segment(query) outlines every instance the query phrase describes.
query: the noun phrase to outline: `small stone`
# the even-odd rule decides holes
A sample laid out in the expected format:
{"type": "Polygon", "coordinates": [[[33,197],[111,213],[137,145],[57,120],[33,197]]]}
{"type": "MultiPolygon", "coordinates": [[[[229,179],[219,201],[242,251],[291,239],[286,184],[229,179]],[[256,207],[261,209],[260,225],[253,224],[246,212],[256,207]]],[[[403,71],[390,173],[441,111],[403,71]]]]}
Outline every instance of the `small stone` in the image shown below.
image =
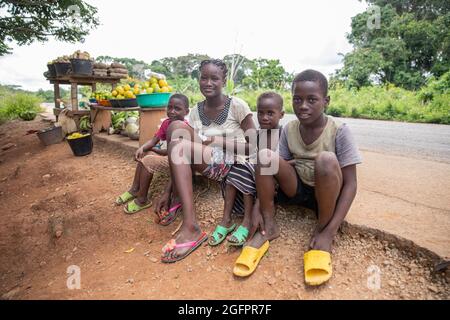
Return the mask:
{"type": "Polygon", "coordinates": [[[392,287],[396,286],[396,285],[395,281],[391,280],[389,280],[388,283],[388,285],[392,287]]]}
{"type": "Polygon", "coordinates": [[[127,283],[133,284],[134,283],[134,279],[132,278],[131,278],[127,280],[127,283]]]}
{"type": "Polygon", "coordinates": [[[207,256],[209,256],[213,253],[212,252],[209,248],[206,253],[207,256]]]}
{"type": "Polygon", "coordinates": [[[99,261],[96,261],[96,264],[101,264],[101,260],[97,260],[99,261]]]}
{"type": "Polygon", "coordinates": [[[293,239],[288,239],[287,242],[288,245],[293,245],[294,243],[293,239]]]}
{"type": "Polygon", "coordinates": [[[270,277],[267,279],[267,283],[272,286],[273,285],[276,283],[276,279],[272,277],[270,277]]]}
{"type": "Polygon", "coordinates": [[[45,261],[41,261],[39,265],[41,266],[39,267],[43,267],[47,264],[46,263],[45,261]]]}
{"type": "Polygon", "coordinates": [[[147,256],[149,256],[150,252],[151,251],[147,251],[142,255],[147,256]]]}
{"type": "Polygon", "coordinates": [[[158,261],[158,259],[157,259],[153,257],[154,258],[150,258],[150,261],[154,263],[157,263],[158,261]]]}
{"type": "Polygon", "coordinates": [[[282,273],[280,271],[276,271],[275,275],[277,278],[281,276],[282,273]]]}
{"type": "Polygon", "coordinates": [[[60,238],[61,237],[63,232],[61,230],[57,230],[55,233],[55,237],[58,238],[60,238]]]}
{"type": "Polygon", "coordinates": [[[74,247],[72,252],[73,252],[77,251],[77,247],[74,247]]]}
{"type": "Polygon", "coordinates": [[[193,270],[191,266],[188,266],[187,268],[187,272],[192,272],[193,270]]]}
{"type": "Polygon", "coordinates": [[[47,180],[52,176],[50,174],[46,174],[41,177],[45,180],[47,180]]]}
{"type": "Polygon", "coordinates": [[[428,287],[428,291],[429,290],[435,293],[439,293],[440,292],[439,288],[433,285],[429,285],[428,287]]]}
{"type": "Polygon", "coordinates": [[[392,263],[388,260],[384,260],[386,261],[383,261],[383,265],[386,266],[390,265],[392,263]]]}
{"type": "Polygon", "coordinates": [[[151,238],[149,241],[148,239],[148,244],[151,244],[153,240],[151,238]]]}
{"type": "Polygon", "coordinates": [[[210,268],[209,266],[206,270],[207,272],[211,272],[212,270],[211,266],[210,268]]]}
{"type": "Polygon", "coordinates": [[[8,143],[4,145],[0,148],[3,150],[7,150],[15,146],[16,145],[12,143],[8,143]]]}

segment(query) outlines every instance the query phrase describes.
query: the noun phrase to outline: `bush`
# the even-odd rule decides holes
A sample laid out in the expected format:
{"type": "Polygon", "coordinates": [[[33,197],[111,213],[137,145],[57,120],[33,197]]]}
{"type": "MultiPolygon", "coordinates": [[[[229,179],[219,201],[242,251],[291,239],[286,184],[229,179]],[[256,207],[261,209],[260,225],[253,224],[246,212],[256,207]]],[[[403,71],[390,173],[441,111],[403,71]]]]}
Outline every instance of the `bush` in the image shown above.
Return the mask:
{"type": "Polygon", "coordinates": [[[10,93],[12,94],[7,94],[1,97],[0,102],[0,122],[2,123],[6,121],[19,118],[21,114],[25,114],[31,111],[37,112],[41,112],[40,102],[41,104],[41,99],[34,95],[25,93],[10,93]]]}

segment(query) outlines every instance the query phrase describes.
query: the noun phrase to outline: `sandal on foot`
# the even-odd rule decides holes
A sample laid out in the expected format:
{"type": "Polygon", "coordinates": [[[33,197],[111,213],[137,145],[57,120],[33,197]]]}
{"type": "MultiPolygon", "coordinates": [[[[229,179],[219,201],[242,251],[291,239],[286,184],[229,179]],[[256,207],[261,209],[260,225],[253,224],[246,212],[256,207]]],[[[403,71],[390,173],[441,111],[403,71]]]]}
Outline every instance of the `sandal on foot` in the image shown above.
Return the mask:
{"type": "Polygon", "coordinates": [[[212,234],[211,234],[209,242],[208,242],[210,246],[216,246],[220,244],[226,237],[226,236],[234,230],[237,224],[233,224],[231,227],[227,228],[221,225],[217,225],[217,226],[212,234]]]}
{"type": "Polygon", "coordinates": [[[331,256],[329,252],[324,251],[320,250],[310,250],[304,254],[304,266],[305,280],[306,284],[313,286],[320,285],[327,281],[331,278],[332,272],[331,256]]]}
{"type": "Polygon", "coordinates": [[[207,233],[203,232],[202,233],[199,238],[195,241],[177,244],[175,239],[171,239],[162,249],[164,255],[161,259],[161,262],[166,263],[172,263],[183,259],[186,257],[196,249],[205,241],[208,239],[207,233]],[[190,249],[187,251],[182,255],[178,256],[174,258],[168,258],[167,255],[174,250],[178,248],[184,248],[188,247],[190,249]]]}
{"type": "Polygon", "coordinates": [[[142,206],[138,205],[135,200],[131,200],[133,201],[128,202],[126,206],[124,208],[124,212],[128,214],[133,214],[145,209],[151,207],[152,203],[151,200],[149,203],[142,206]]]}
{"type": "Polygon", "coordinates": [[[134,199],[136,197],[130,193],[131,192],[127,192],[129,191],[125,192],[117,198],[115,202],[117,206],[118,205],[121,205],[127,203],[129,201],[134,199]]]}
{"type": "Polygon", "coordinates": [[[248,246],[244,246],[244,247],[240,255],[236,261],[233,271],[234,275],[241,277],[246,277],[251,275],[255,270],[259,263],[261,259],[267,251],[269,247],[269,241],[266,241],[259,249],[248,246]]]}
{"type": "Polygon", "coordinates": [[[228,239],[228,241],[229,245],[234,246],[242,246],[246,242],[249,232],[249,230],[245,227],[241,225],[240,225],[231,235],[228,239]],[[233,238],[237,239],[237,242],[233,241],[230,241],[231,238],[233,238]]]}
{"type": "Polygon", "coordinates": [[[167,226],[171,224],[180,214],[182,210],[182,205],[183,204],[179,203],[172,207],[167,211],[159,215],[155,221],[157,223],[163,226],[167,226]]]}

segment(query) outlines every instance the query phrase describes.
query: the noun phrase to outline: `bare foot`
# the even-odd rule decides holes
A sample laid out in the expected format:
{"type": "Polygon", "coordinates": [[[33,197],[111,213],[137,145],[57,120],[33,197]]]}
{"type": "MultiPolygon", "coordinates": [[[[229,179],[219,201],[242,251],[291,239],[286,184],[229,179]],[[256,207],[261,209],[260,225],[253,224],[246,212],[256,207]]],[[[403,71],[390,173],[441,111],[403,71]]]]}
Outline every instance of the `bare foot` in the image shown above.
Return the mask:
{"type": "MultiPolygon", "coordinates": [[[[198,240],[202,233],[200,228],[196,225],[192,228],[188,228],[183,225],[175,239],[175,243],[179,244],[198,240]]],[[[185,247],[181,248],[176,248],[172,250],[169,250],[163,253],[163,260],[171,260],[184,255],[184,254],[190,250],[190,247],[185,247]]]]}
{"type": "Polygon", "coordinates": [[[309,245],[310,249],[326,251],[331,253],[331,249],[333,241],[335,235],[331,233],[324,230],[322,232],[318,232],[317,229],[316,230],[312,237],[309,245]]]}
{"type": "Polygon", "coordinates": [[[248,246],[259,249],[266,241],[270,241],[275,239],[279,237],[280,233],[278,226],[275,223],[268,228],[267,224],[266,227],[266,231],[264,235],[261,232],[257,231],[252,238],[253,239],[249,239],[245,245],[248,246]]]}

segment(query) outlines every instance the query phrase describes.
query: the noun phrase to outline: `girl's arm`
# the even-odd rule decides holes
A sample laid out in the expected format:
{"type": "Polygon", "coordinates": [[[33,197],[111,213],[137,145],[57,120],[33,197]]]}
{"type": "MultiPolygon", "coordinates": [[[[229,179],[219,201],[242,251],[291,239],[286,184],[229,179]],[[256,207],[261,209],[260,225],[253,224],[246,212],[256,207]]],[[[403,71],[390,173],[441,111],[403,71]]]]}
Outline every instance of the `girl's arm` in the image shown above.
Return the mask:
{"type": "Polygon", "coordinates": [[[343,184],[340,195],[338,199],[336,204],[335,211],[331,220],[328,224],[323,231],[329,232],[330,234],[335,235],[348,212],[354,199],[356,195],[357,187],[357,182],[356,165],[350,165],[340,169],[342,170],[343,184]]]}
{"type": "MultiPolygon", "coordinates": [[[[243,154],[248,155],[250,150],[254,150],[255,146],[253,145],[254,139],[250,139],[246,136],[247,143],[239,143],[233,139],[227,139],[226,137],[214,136],[209,144],[211,145],[220,146],[227,150],[233,150],[237,154],[243,154]]],[[[253,121],[252,114],[248,114],[241,123],[240,126],[244,133],[253,131],[254,134],[256,134],[256,129],[255,125],[253,121]],[[251,129],[254,130],[247,131],[251,129]]]]}

